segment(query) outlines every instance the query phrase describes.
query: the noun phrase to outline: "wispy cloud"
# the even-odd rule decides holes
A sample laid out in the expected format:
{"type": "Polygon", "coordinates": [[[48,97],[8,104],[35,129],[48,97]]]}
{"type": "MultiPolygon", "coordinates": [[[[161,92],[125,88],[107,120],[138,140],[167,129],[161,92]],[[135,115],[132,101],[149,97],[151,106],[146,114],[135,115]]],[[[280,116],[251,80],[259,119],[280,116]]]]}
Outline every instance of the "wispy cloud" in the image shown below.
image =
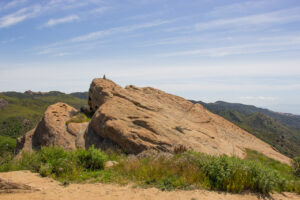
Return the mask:
{"type": "Polygon", "coordinates": [[[206,22],[197,23],[194,27],[198,30],[204,30],[220,28],[244,27],[249,26],[253,26],[272,24],[280,24],[298,21],[300,21],[300,9],[298,6],[297,8],[287,9],[282,10],[273,12],[252,15],[235,18],[220,19],[206,22]]]}
{"type": "Polygon", "coordinates": [[[0,44],[5,44],[17,41],[18,40],[23,39],[23,37],[21,36],[19,37],[15,37],[5,40],[0,41],[0,44]]]}
{"type": "Polygon", "coordinates": [[[43,27],[50,27],[60,24],[66,23],[70,23],[76,21],[78,21],[80,18],[76,15],[70,15],[62,18],[52,19],[50,19],[46,24],[45,23],[43,27]]]}
{"type": "MultiPolygon", "coordinates": [[[[94,8],[94,12],[104,12],[104,8],[100,9],[100,4],[104,1],[100,0],[88,0],[84,1],[76,0],[59,0],[39,1],[35,1],[31,2],[27,0],[13,0],[5,4],[0,2],[0,10],[9,10],[12,8],[16,8],[22,6],[24,6],[20,9],[3,16],[0,16],[0,28],[8,27],[22,22],[26,20],[50,13],[54,11],[57,12],[57,11],[77,9],[81,7],[85,7],[95,5],[99,8],[94,8]],[[25,2],[28,7],[24,7],[25,2]]],[[[47,27],[53,26],[58,24],[71,22],[79,19],[78,15],[72,15],[64,18],[56,19],[50,19],[47,23],[42,26],[47,27]]],[[[91,14],[93,13],[89,13],[89,15],[91,14]]]]}
{"type": "Polygon", "coordinates": [[[296,50],[300,50],[300,37],[289,37],[284,39],[276,37],[270,38],[264,40],[260,40],[250,43],[249,42],[244,44],[236,45],[224,46],[208,48],[203,48],[199,49],[189,50],[161,54],[158,56],[165,57],[181,56],[194,55],[203,56],[218,57],[236,55],[252,54],[263,53],[277,52],[281,51],[296,50]]]}
{"type": "Polygon", "coordinates": [[[13,1],[9,1],[8,3],[1,5],[0,3],[0,10],[4,10],[13,8],[21,5],[27,2],[29,0],[11,0],[13,1]]]}
{"type": "Polygon", "coordinates": [[[231,15],[234,13],[239,13],[237,14],[243,13],[243,14],[255,11],[257,12],[259,9],[263,9],[266,7],[273,7],[274,5],[278,5],[278,0],[271,0],[273,1],[265,0],[253,0],[249,1],[243,1],[236,3],[219,6],[216,7],[209,12],[208,13],[209,15],[214,16],[220,16],[231,15]]]}
{"type": "Polygon", "coordinates": [[[108,9],[108,7],[98,7],[93,9],[89,12],[92,14],[101,14],[107,11],[108,9]]]}
{"type": "Polygon", "coordinates": [[[157,20],[159,21],[150,22],[142,24],[128,26],[124,26],[112,28],[111,29],[103,30],[98,31],[89,33],[84,35],[73,38],[69,41],[74,42],[80,42],[98,39],[105,36],[110,35],[127,32],[130,32],[135,31],[141,29],[154,27],[169,23],[173,22],[173,20],[157,20]]]}
{"type": "Polygon", "coordinates": [[[0,17],[0,28],[3,28],[11,26],[21,22],[27,19],[35,17],[40,11],[41,9],[41,7],[37,5],[33,6],[20,9],[17,11],[13,13],[9,14],[5,16],[0,17]]]}
{"type": "Polygon", "coordinates": [[[60,57],[71,55],[71,53],[67,52],[64,52],[56,54],[53,56],[60,57]]]}

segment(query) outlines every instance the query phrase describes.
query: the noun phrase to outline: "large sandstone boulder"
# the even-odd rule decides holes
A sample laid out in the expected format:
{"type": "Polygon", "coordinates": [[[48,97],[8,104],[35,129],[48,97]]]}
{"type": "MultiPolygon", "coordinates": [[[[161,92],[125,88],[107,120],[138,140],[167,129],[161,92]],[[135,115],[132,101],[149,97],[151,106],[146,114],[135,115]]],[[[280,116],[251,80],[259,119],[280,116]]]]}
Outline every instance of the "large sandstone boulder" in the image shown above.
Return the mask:
{"type": "Polygon", "coordinates": [[[223,118],[212,113],[207,110],[200,104],[194,104],[182,98],[150,87],[140,88],[133,86],[128,86],[124,88],[107,79],[94,79],[90,86],[89,95],[89,102],[90,110],[95,112],[90,123],[87,133],[97,134],[100,138],[108,140],[122,148],[125,152],[130,153],[137,154],[150,149],[161,151],[172,152],[177,149],[192,149],[196,151],[203,152],[216,155],[220,154],[235,155],[241,157],[245,155],[245,148],[256,150],[282,162],[288,163],[289,159],[275,150],[269,145],[258,139],[254,136],[236,126],[223,118]]]}
{"type": "Polygon", "coordinates": [[[35,129],[32,130],[25,134],[22,138],[18,139],[17,150],[25,150],[38,149],[42,146],[61,146],[66,149],[71,150],[77,148],[85,148],[84,134],[88,126],[88,122],[82,123],[71,123],[67,124],[66,122],[70,120],[78,111],[74,108],[64,103],[56,103],[56,104],[49,106],[45,112],[43,117],[35,129]]]}

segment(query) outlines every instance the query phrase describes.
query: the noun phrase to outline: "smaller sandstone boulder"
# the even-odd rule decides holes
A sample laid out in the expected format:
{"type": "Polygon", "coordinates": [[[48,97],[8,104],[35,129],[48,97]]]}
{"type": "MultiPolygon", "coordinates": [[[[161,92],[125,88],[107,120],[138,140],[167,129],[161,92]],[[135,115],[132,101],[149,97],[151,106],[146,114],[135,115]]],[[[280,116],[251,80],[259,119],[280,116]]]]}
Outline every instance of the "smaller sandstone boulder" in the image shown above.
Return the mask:
{"type": "Polygon", "coordinates": [[[39,149],[43,146],[60,146],[68,150],[72,150],[78,148],[85,148],[85,141],[84,137],[86,130],[88,126],[88,122],[80,123],[69,123],[67,126],[67,123],[78,111],[74,108],[64,103],[57,103],[48,107],[44,114],[43,118],[39,123],[36,128],[28,132],[21,138],[17,139],[17,152],[18,154],[21,150],[30,151],[33,149],[39,149]]]}
{"type": "Polygon", "coordinates": [[[57,103],[48,107],[44,115],[42,121],[38,125],[34,133],[32,140],[33,147],[38,148],[42,146],[54,146],[56,145],[61,146],[67,149],[75,149],[74,136],[67,131],[66,122],[72,118],[78,111],[74,108],[64,103],[57,103]]]}

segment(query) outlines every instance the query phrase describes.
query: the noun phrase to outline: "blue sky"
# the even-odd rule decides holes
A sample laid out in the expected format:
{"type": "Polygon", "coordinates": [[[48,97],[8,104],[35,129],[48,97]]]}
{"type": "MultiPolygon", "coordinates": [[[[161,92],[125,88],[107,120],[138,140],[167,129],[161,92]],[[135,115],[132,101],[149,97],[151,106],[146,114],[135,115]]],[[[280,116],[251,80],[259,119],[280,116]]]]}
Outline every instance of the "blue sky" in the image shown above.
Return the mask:
{"type": "Polygon", "coordinates": [[[191,99],[213,102],[219,100],[244,103],[274,109],[278,111],[300,114],[300,0],[294,0],[214,0],[63,0],[16,0],[6,1],[0,0],[0,91],[24,91],[30,89],[36,91],[60,90],[66,92],[87,91],[91,80],[95,77],[105,76],[124,86],[130,84],[141,86],[150,86],[191,99]]]}

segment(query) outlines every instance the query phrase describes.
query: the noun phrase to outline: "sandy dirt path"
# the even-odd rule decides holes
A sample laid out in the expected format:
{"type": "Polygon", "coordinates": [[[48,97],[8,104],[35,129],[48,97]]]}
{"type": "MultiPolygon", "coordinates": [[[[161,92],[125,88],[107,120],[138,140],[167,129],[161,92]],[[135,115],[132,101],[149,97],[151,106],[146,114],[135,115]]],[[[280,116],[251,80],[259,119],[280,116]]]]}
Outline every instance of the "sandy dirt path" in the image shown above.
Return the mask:
{"type": "Polygon", "coordinates": [[[0,190],[0,199],[3,200],[100,200],[132,200],[143,199],[150,200],[154,199],[175,200],[179,200],[183,199],[188,200],[254,200],[258,199],[299,200],[300,196],[293,193],[273,194],[269,197],[263,197],[257,194],[231,194],[227,193],[202,190],[184,191],[176,191],[166,192],[153,188],[147,189],[135,188],[131,185],[123,186],[112,184],[102,184],[98,183],[94,184],[71,184],[67,186],[62,186],[60,183],[49,178],[42,178],[37,174],[26,171],[18,171],[14,172],[0,173],[0,178],[3,181],[27,185],[33,188],[33,191],[16,190],[8,194],[9,190],[0,190]]]}

